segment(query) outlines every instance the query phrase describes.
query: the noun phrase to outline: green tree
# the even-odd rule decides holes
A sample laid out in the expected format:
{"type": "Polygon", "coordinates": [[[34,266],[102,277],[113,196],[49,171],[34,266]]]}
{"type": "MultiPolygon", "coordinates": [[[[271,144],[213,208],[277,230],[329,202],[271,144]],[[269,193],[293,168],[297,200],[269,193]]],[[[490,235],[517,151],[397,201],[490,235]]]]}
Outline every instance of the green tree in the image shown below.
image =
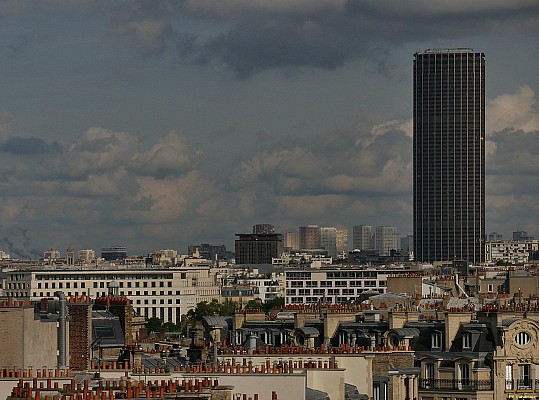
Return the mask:
{"type": "Polygon", "coordinates": [[[171,332],[178,332],[182,330],[181,326],[178,325],[173,323],[174,322],[167,322],[162,325],[162,326],[166,331],[171,332]]]}
{"type": "Polygon", "coordinates": [[[257,310],[265,310],[265,308],[260,299],[257,299],[248,301],[245,307],[246,309],[257,310]]]}
{"type": "Polygon", "coordinates": [[[146,325],[149,332],[159,332],[162,326],[162,322],[161,319],[153,317],[148,320],[146,325]]]}
{"type": "Polygon", "coordinates": [[[236,302],[228,301],[224,303],[219,303],[217,299],[214,299],[209,303],[205,301],[198,303],[195,309],[189,310],[186,315],[190,325],[193,325],[197,322],[202,320],[204,316],[215,316],[219,315],[224,316],[228,316],[233,315],[237,306],[236,302]]]}
{"type": "Polygon", "coordinates": [[[282,297],[277,297],[275,298],[270,300],[265,303],[264,306],[266,312],[270,310],[275,307],[275,308],[284,307],[285,303],[285,299],[282,297]]]}

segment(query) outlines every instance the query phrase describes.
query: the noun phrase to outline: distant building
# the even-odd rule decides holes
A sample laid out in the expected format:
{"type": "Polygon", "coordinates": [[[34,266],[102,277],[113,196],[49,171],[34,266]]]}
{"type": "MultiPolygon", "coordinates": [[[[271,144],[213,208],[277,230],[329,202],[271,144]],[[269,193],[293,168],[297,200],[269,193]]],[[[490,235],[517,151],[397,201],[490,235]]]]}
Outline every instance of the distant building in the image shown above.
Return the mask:
{"type": "Polygon", "coordinates": [[[235,256],[236,264],[272,264],[272,258],[279,257],[283,250],[282,234],[236,234],[237,238],[235,241],[235,256]]]}
{"type": "Polygon", "coordinates": [[[55,260],[60,259],[61,256],[60,251],[51,249],[46,251],[45,251],[43,256],[44,260],[55,260]]]}
{"type": "Polygon", "coordinates": [[[83,249],[78,251],[78,262],[82,263],[86,263],[94,261],[96,257],[95,256],[95,251],[91,249],[83,249]]]}
{"type": "Polygon", "coordinates": [[[271,224],[257,224],[253,226],[253,234],[274,234],[275,232],[275,227],[271,224]]]}
{"type": "Polygon", "coordinates": [[[536,259],[539,251],[539,240],[531,240],[509,241],[497,240],[499,241],[491,241],[487,242],[485,251],[486,255],[486,261],[494,263],[500,262],[507,263],[524,263],[536,259]]]}
{"type": "Polygon", "coordinates": [[[285,304],[310,304],[322,302],[337,303],[344,303],[361,300],[362,292],[375,291],[379,293],[385,293],[387,285],[387,277],[392,274],[400,273],[404,273],[404,270],[399,268],[391,269],[360,268],[356,269],[352,268],[328,268],[321,270],[315,270],[295,269],[285,270],[285,304]]]}
{"type": "Polygon", "coordinates": [[[336,248],[337,256],[341,255],[342,254],[346,255],[348,252],[348,230],[346,229],[337,229],[336,234],[336,248]]]}
{"type": "Polygon", "coordinates": [[[492,232],[488,234],[487,241],[496,241],[503,240],[503,235],[499,233],[495,232],[492,232]]]}
{"type": "Polygon", "coordinates": [[[289,251],[294,250],[298,250],[300,249],[299,242],[299,233],[297,232],[288,232],[284,234],[284,248],[289,251]]]}
{"type": "Polygon", "coordinates": [[[413,241],[414,239],[413,235],[407,235],[400,238],[400,249],[408,253],[413,252],[414,245],[413,241]]]}
{"type": "Polygon", "coordinates": [[[66,259],[65,259],[67,267],[68,266],[73,266],[75,262],[74,251],[70,245],[66,251],[66,259]]]}
{"type": "Polygon", "coordinates": [[[1,250],[0,251],[0,260],[6,259],[10,259],[11,258],[9,254],[1,250]]]}
{"type": "Polygon", "coordinates": [[[315,225],[310,225],[308,226],[303,226],[299,228],[299,244],[301,250],[316,249],[320,249],[321,245],[321,231],[319,226],[315,225]]]}
{"type": "Polygon", "coordinates": [[[528,240],[532,240],[535,238],[527,233],[529,232],[523,231],[516,231],[514,232],[513,233],[513,240],[516,241],[528,240]]]}
{"type": "Polygon", "coordinates": [[[127,254],[126,247],[122,246],[112,246],[110,247],[102,248],[101,251],[101,258],[108,261],[117,260],[123,260],[127,258],[127,254]]]}
{"type": "Polygon", "coordinates": [[[5,281],[5,292],[7,296],[38,301],[45,297],[54,296],[56,291],[63,291],[68,299],[72,296],[90,296],[94,298],[108,296],[112,287],[117,284],[116,294],[122,297],[128,297],[132,302],[136,314],[147,318],[156,317],[166,322],[179,322],[183,314],[196,307],[199,302],[206,301],[211,302],[213,298],[219,298],[219,289],[215,275],[217,270],[208,266],[194,266],[185,268],[142,268],[138,267],[126,268],[111,267],[97,270],[92,268],[82,269],[42,269],[19,271],[8,271],[5,281]]]}
{"type": "Polygon", "coordinates": [[[375,249],[378,250],[381,256],[387,256],[391,254],[391,250],[398,250],[397,237],[397,228],[392,226],[376,226],[375,241],[375,249]]]}
{"type": "Polygon", "coordinates": [[[360,251],[371,249],[371,245],[372,227],[368,225],[355,225],[353,228],[353,250],[362,250],[360,251]]]}
{"type": "Polygon", "coordinates": [[[204,243],[202,244],[193,244],[188,246],[188,254],[191,255],[195,254],[197,252],[204,258],[210,260],[214,260],[218,259],[221,260],[225,260],[232,259],[234,256],[232,252],[228,252],[225,245],[215,245],[204,243]]]}
{"type": "Polygon", "coordinates": [[[326,250],[328,255],[333,258],[337,258],[337,229],[333,227],[320,227],[320,248],[326,250]]]}

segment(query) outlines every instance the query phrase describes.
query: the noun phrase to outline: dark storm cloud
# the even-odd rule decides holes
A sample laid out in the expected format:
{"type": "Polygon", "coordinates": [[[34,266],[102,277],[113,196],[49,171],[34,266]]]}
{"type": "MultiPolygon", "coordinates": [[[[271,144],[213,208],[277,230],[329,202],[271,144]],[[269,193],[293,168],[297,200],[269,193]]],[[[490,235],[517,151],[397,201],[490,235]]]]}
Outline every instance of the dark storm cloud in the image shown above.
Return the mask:
{"type": "Polygon", "coordinates": [[[511,175],[536,176],[539,169],[539,131],[529,132],[525,132],[521,130],[517,131],[511,129],[507,129],[501,132],[494,133],[490,138],[496,145],[496,150],[493,155],[489,157],[487,166],[490,175],[511,175]]]}
{"type": "Polygon", "coordinates": [[[6,153],[17,155],[27,155],[32,156],[57,152],[61,149],[58,143],[49,144],[40,138],[32,138],[12,137],[0,144],[0,151],[6,153]]]}
{"type": "Polygon", "coordinates": [[[391,72],[390,49],[406,42],[454,39],[477,34],[538,31],[539,25],[539,3],[525,0],[513,2],[456,0],[452,2],[403,1],[360,1],[324,0],[307,2],[302,0],[265,2],[261,1],[227,1],[201,0],[179,2],[157,1],[128,2],[111,10],[112,35],[127,36],[143,55],[160,55],[170,48],[177,53],[183,62],[223,65],[233,71],[236,76],[244,78],[267,69],[314,67],[330,70],[337,68],[354,59],[368,54],[370,60],[378,64],[378,72],[387,73],[391,72]],[[194,22],[221,23],[221,32],[203,34],[190,26],[194,22]]]}

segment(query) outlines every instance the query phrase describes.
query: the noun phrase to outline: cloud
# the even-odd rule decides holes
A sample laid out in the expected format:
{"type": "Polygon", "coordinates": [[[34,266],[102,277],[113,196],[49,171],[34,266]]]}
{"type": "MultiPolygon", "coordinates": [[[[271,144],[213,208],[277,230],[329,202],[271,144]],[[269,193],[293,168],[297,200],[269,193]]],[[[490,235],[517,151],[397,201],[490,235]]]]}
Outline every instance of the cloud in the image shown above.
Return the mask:
{"type": "Polygon", "coordinates": [[[108,35],[126,38],[144,55],[159,55],[175,51],[181,61],[197,64],[210,64],[218,68],[226,67],[242,79],[266,70],[307,68],[336,69],[357,58],[365,57],[376,65],[380,73],[392,75],[391,50],[399,44],[454,39],[480,34],[491,35],[502,32],[526,33],[539,31],[539,5],[536,1],[526,0],[512,2],[480,0],[472,2],[461,0],[450,2],[431,2],[424,0],[403,2],[396,0],[389,1],[299,0],[291,1],[235,0],[229,1],[207,0],[187,0],[175,2],[128,2],[112,8],[107,15],[111,24],[108,35]]]}
{"type": "Polygon", "coordinates": [[[486,112],[487,118],[487,130],[488,134],[502,131],[506,129],[519,130],[526,132],[539,131],[539,113],[537,109],[537,102],[534,91],[527,85],[523,85],[517,89],[515,93],[505,94],[499,96],[487,102],[486,112]]]}
{"type": "Polygon", "coordinates": [[[30,138],[12,137],[0,144],[0,152],[9,153],[15,155],[22,155],[33,156],[50,153],[58,151],[58,143],[54,143],[51,145],[47,144],[43,139],[37,138],[30,138]]]}
{"type": "Polygon", "coordinates": [[[109,32],[108,35],[113,36],[125,36],[130,38],[132,46],[138,49],[144,56],[154,56],[161,55],[165,50],[167,46],[167,42],[172,39],[175,35],[169,22],[162,20],[148,18],[139,20],[122,22],[109,32]]]}
{"type": "Polygon", "coordinates": [[[202,152],[196,150],[192,150],[187,144],[184,138],[173,132],[162,138],[147,151],[136,154],[133,161],[134,167],[138,172],[153,176],[157,178],[164,178],[181,175],[194,168],[202,156],[202,152]]]}

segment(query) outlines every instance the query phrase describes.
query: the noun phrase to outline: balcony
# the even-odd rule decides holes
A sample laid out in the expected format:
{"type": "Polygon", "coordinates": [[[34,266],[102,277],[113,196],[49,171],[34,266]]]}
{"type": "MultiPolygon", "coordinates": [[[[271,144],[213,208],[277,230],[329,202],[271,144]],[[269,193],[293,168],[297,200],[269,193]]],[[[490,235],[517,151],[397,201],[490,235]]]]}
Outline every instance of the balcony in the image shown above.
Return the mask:
{"type": "Polygon", "coordinates": [[[539,379],[532,380],[528,378],[529,379],[506,380],[505,383],[505,391],[531,391],[533,388],[535,391],[539,391],[539,379]]]}
{"type": "Polygon", "coordinates": [[[448,379],[429,379],[419,378],[419,390],[439,390],[443,391],[447,390],[464,391],[484,391],[493,390],[493,381],[489,380],[474,380],[466,379],[462,380],[448,379]]]}

